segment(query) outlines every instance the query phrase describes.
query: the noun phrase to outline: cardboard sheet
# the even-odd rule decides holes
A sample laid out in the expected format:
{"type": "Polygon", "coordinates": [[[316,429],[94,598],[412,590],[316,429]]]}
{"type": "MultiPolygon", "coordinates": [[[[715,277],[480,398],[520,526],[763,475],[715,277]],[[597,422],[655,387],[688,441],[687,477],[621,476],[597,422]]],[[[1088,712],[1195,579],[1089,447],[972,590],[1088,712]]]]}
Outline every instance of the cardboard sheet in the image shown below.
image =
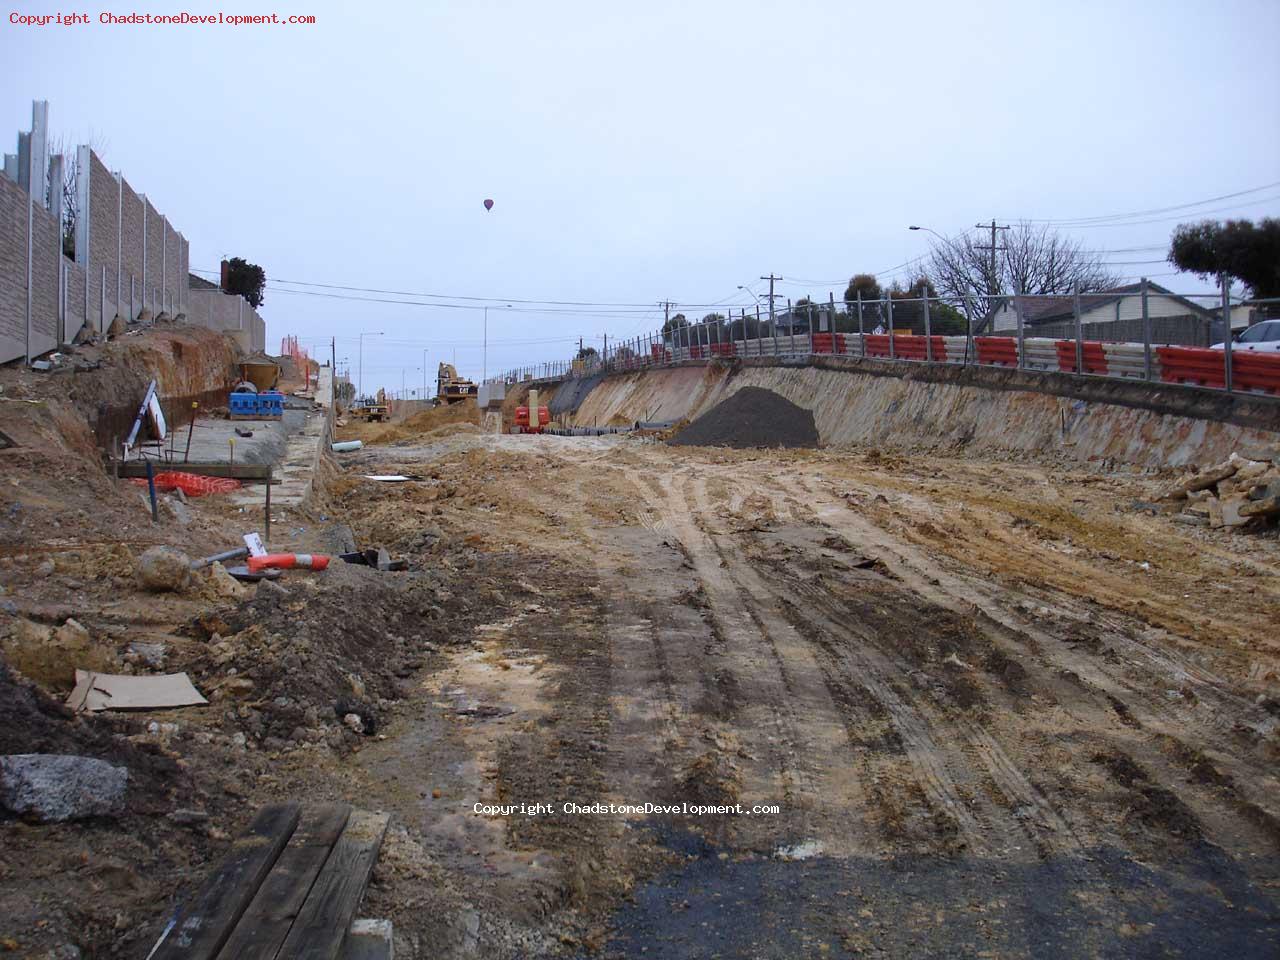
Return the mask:
{"type": "Polygon", "coordinates": [[[77,712],[97,712],[105,710],[133,710],[169,708],[204,704],[208,702],[194,687],[186,673],[151,676],[136,676],[114,675],[76,670],[76,686],[65,703],[77,712]]]}

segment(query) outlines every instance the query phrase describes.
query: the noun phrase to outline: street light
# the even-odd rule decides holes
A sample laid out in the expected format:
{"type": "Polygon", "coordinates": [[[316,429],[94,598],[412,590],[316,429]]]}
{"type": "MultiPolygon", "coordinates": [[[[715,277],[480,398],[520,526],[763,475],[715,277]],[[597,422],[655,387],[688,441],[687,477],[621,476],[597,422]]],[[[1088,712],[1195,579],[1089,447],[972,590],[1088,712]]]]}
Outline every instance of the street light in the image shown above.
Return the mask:
{"type": "Polygon", "coordinates": [[[907,228],[912,231],[924,231],[932,234],[945,243],[949,243],[948,239],[930,228],[917,225],[911,225],[907,228]]]}
{"type": "Polygon", "coordinates": [[[423,363],[422,367],[423,377],[423,392],[422,396],[424,400],[427,399],[427,349],[423,348],[423,363]]]}
{"type": "Polygon", "coordinates": [[[368,332],[370,333],[361,332],[358,337],[359,345],[359,364],[358,375],[357,392],[359,396],[363,396],[363,337],[367,335],[374,336],[380,336],[385,334],[382,332],[368,332]]]}

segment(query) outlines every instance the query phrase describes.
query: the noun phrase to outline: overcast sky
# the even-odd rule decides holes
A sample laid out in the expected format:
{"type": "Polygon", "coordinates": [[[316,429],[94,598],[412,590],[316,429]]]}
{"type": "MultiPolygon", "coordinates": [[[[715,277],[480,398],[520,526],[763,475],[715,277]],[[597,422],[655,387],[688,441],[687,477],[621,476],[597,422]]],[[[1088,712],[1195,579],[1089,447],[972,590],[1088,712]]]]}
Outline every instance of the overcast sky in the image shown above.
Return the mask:
{"type": "MultiPolygon", "coordinates": [[[[220,256],[243,255],[277,279],[455,296],[643,305],[570,313],[528,313],[519,303],[489,309],[488,371],[568,356],[576,338],[622,337],[652,329],[664,297],[686,304],[755,303],[738,285],[763,293],[762,273],[779,272],[786,297],[840,295],[848,275],[869,270],[891,281],[896,267],[926,251],[929,235],[905,229],[915,222],[950,236],[984,219],[1066,219],[1164,208],[1280,182],[1280,3],[1275,0],[1031,3],[659,1],[619,5],[596,2],[325,3],[285,0],[275,13],[315,15],[316,26],[104,26],[98,12],[217,12],[219,5],[130,3],[88,7],[89,27],[0,25],[0,132],[10,153],[35,98],[49,99],[53,132],[102,143],[105,162],[153,201],[190,240],[192,268],[215,269],[220,256]]],[[[364,341],[365,386],[421,386],[424,348],[433,381],[437,361],[454,357],[465,376],[481,373],[482,312],[314,297],[272,283],[263,308],[270,350],[288,332],[357,366],[359,331],[385,333],[364,341]]],[[[1079,230],[1091,249],[1163,247],[1177,219],[1079,230]]],[[[1180,290],[1205,290],[1194,278],[1170,276],[1158,249],[1109,254],[1123,276],[1145,275],[1180,290]]],[[[1243,217],[1280,213],[1280,186],[1190,211],[1243,217]]],[[[271,0],[224,5],[226,13],[272,12],[271,0]]],[[[55,13],[61,5],[18,3],[5,11],[55,13]]]]}

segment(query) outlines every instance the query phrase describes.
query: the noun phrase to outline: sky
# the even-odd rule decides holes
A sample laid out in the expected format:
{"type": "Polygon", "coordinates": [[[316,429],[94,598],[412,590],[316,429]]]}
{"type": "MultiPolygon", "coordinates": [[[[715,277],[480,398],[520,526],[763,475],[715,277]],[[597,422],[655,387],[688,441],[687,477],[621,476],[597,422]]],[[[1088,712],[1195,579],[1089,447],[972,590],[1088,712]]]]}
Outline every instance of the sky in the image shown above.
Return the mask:
{"type": "Polygon", "coordinates": [[[853,272],[906,281],[932,238],[912,223],[951,237],[989,219],[1066,221],[1182,206],[1181,212],[1059,226],[1103,254],[1123,277],[1147,276],[1182,293],[1210,288],[1164,263],[1169,235],[1181,218],[1280,216],[1280,2],[1273,0],[1033,3],[693,0],[614,4],[552,0],[334,4],[302,0],[77,6],[10,2],[0,27],[0,136],[8,153],[29,124],[32,99],[49,99],[51,130],[72,142],[89,142],[189,238],[192,268],[215,271],[222,256],[240,256],[265,267],[268,349],[292,333],[316,354],[363,371],[364,387],[419,388],[445,359],[467,377],[570,356],[577,346],[654,331],[667,299],[691,315],[755,304],[774,272],[781,297],[840,295],[853,272]],[[212,13],[314,15],[314,25],[103,25],[99,13],[212,13]],[[90,25],[19,26],[12,16],[88,12],[90,25]]]}

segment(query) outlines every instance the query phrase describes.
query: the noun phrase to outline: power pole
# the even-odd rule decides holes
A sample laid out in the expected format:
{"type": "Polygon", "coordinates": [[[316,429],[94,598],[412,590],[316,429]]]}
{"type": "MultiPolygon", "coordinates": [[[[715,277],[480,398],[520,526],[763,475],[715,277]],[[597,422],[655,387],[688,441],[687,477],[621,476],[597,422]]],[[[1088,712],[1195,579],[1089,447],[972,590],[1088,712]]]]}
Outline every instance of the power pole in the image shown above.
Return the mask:
{"type": "Polygon", "coordinates": [[[769,303],[769,312],[771,325],[774,321],[775,317],[774,299],[775,301],[774,285],[775,281],[780,281],[785,278],[778,276],[774,276],[771,272],[770,276],[760,277],[761,280],[769,280],[770,286],[768,295],[769,303]]]}
{"type": "Polygon", "coordinates": [[[998,225],[996,220],[992,219],[990,224],[981,223],[974,225],[979,229],[989,230],[991,237],[990,245],[977,245],[976,249],[990,249],[990,280],[997,287],[990,292],[994,293],[998,292],[998,276],[996,266],[996,255],[998,250],[1004,250],[1008,247],[998,247],[997,242],[997,231],[1005,231],[1011,228],[1007,225],[998,225]]]}

